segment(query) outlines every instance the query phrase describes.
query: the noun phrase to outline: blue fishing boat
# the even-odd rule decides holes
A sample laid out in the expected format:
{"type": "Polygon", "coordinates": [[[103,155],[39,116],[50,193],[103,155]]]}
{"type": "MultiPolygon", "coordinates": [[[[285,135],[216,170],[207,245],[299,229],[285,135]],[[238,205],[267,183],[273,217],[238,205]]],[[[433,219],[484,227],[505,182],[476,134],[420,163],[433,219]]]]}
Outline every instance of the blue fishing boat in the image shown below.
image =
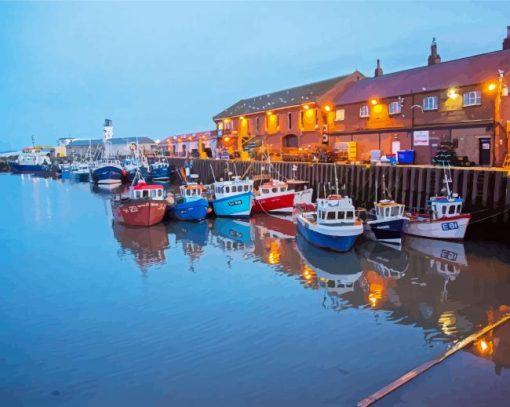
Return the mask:
{"type": "Polygon", "coordinates": [[[9,161],[8,165],[12,173],[36,173],[49,172],[51,169],[51,161],[47,153],[45,153],[39,149],[33,148],[23,149],[22,153],[18,157],[16,161],[9,161]]]}
{"type": "Polygon", "coordinates": [[[353,246],[358,236],[363,233],[363,225],[360,219],[356,216],[354,207],[351,198],[338,195],[331,195],[326,198],[317,200],[316,210],[312,211],[300,212],[297,216],[297,230],[307,241],[316,246],[327,249],[340,252],[349,251],[353,246]]]}
{"type": "Polygon", "coordinates": [[[84,163],[81,164],[73,165],[71,169],[71,175],[74,180],[78,182],[87,182],[89,181],[90,173],[90,169],[88,164],[84,163]]]}
{"type": "Polygon", "coordinates": [[[149,169],[147,165],[141,160],[136,158],[131,159],[127,159],[123,160],[121,164],[127,173],[127,178],[129,182],[133,181],[137,175],[137,173],[144,179],[149,179],[149,169]]]}
{"type": "Polygon", "coordinates": [[[152,163],[149,167],[149,176],[151,180],[156,181],[165,181],[170,179],[171,171],[170,165],[165,159],[161,159],[152,163]]]}
{"type": "Polygon", "coordinates": [[[209,203],[204,197],[204,186],[194,183],[189,183],[180,187],[180,195],[176,198],[175,203],[168,208],[168,213],[170,218],[182,221],[201,221],[205,219],[209,211],[209,203]]]}
{"type": "Polygon", "coordinates": [[[253,206],[253,201],[254,197],[253,192],[253,181],[248,179],[243,180],[237,176],[230,179],[232,180],[214,182],[214,198],[212,201],[212,205],[216,216],[225,217],[249,217],[253,206]]]}
{"type": "Polygon", "coordinates": [[[395,202],[391,200],[384,199],[374,204],[374,208],[365,214],[364,234],[368,239],[385,243],[400,245],[404,229],[409,219],[404,216],[404,205],[395,202]]]}
{"type": "Polygon", "coordinates": [[[127,173],[118,160],[104,160],[98,163],[97,163],[95,167],[91,169],[91,179],[94,183],[101,184],[119,184],[126,180],[127,180],[127,173]]]}

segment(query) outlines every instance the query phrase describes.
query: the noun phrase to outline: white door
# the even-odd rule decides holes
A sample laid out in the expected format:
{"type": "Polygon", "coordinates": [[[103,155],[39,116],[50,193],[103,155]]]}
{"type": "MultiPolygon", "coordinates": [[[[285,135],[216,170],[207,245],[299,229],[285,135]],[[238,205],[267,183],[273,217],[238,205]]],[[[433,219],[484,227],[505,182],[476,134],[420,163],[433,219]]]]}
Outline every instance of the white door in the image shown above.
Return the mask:
{"type": "Polygon", "coordinates": [[[392,154],[397,154],[398,151],[400,151],[400,141],[396,140],[392,142],[392,154]]]}

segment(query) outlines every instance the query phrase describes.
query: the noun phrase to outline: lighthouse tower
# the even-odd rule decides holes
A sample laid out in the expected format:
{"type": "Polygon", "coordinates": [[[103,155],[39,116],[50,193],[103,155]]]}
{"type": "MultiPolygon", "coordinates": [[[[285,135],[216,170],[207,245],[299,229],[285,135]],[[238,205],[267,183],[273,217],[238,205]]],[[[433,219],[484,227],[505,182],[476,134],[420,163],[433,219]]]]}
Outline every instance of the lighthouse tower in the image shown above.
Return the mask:
{"type": "Polygon", "coordinates": [[[105,119],[104,125],[103,142],[106,142],[110,140],[113,136],[113,130],[112,121],[108,119],[105,119]]]}

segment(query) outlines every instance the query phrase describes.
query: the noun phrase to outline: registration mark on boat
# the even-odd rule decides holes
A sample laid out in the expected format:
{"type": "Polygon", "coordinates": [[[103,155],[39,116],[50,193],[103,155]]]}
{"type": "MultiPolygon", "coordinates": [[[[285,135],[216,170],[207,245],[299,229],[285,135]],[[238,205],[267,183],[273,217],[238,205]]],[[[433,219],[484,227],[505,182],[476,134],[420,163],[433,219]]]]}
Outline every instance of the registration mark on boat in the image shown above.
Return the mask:
{"type": "Polygon", "coordinates": [[[445,231],[454,230],[458,229],[458,223],[456,222],[445,222],[447,223],[442,223],[442,230],[445,231]]]}

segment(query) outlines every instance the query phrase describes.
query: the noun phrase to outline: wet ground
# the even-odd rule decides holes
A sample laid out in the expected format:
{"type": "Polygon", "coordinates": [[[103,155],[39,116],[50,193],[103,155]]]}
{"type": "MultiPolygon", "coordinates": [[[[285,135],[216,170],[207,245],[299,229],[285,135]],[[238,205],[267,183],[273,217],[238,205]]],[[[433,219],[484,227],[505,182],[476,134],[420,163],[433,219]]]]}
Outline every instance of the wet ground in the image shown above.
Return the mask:
{"type": "MultiPolygon", "coordinates": [[[[322,251],[297,238],[293,221],[286,218],[260,216],[247,221],[213,219],[196,224],[173,222],[146,229],[134,229],[111,223],[110,191],[65,181],[1,174],[0,185],[6,193],[0,203],[0,250],[2,261],[0,276],[0,397],[3,405],[275,405],[352,405],[422,363],[436,357],[454,343],[496,319],[510,302],[510,245],[472,240],[457,244],[409,237],[399,249],[361,240],[350,254],[335,254],[322,251]]],[[[497,340],[496,333],[486,341],[492,352],[481,353],[468,349],[447,360],[463,372],[481,370],[495,381],[508,380],[508,364],[499,361],[508,356],[507,340],[497,340]]],[[[437,383],[414,381],[392,401],[405,402],[449,393],[448,370],[437,383]],[[426,388],[431,383],[436,392],[426,388]]]]}

